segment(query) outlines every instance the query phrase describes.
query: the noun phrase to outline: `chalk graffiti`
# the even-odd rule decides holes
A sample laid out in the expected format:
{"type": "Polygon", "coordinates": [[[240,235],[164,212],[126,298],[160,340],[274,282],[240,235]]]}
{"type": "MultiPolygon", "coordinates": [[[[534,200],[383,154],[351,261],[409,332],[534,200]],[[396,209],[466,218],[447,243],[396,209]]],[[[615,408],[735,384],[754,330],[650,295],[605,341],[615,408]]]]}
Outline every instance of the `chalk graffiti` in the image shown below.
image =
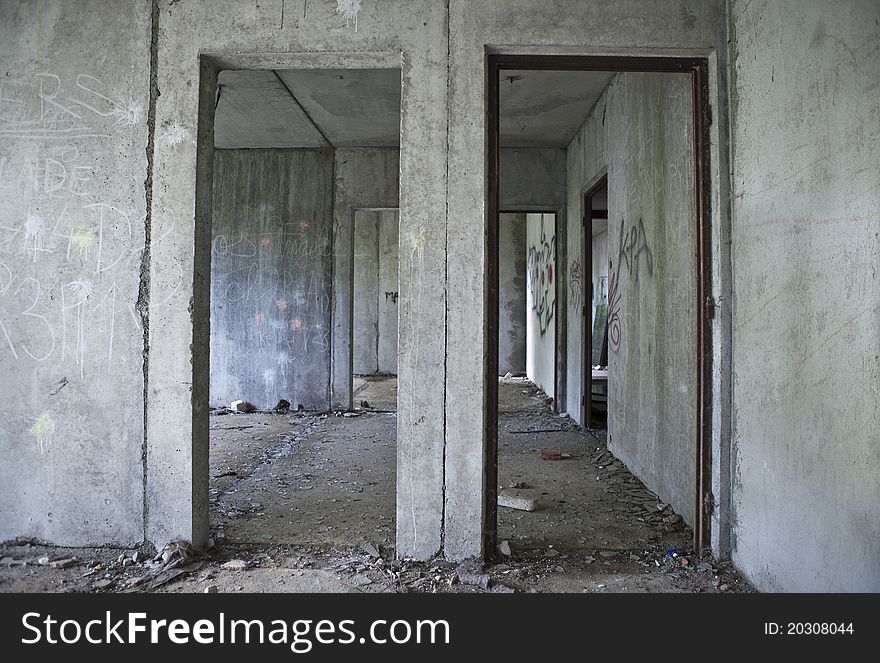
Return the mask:
{"type": "Polygon", "coordinates": [[[336,13],[342,16],[346,22],[346,26],[350,25],[353,21],[356,32],[358,28],[358,15],[360,10],[361,0],[337,0],[336,13]]]}
{"type": "Polygon", "coordinates": [[[556,241],[555,236],[547,239],[542,215],[541,224],[540,239],[537,245],[529,247],[527,262],[529,291],[531,296],[531,307],[537,318],[541,335],[546,332],[555,312],[555,277],[556,241]]]}
{"type": "Polygon", "coordinates": [[[569,271],[569,295],[572,310],[579,311],[583,304],[583,282],[581,266],[580,262],[576,260],[571,263],[569,271]]]}
{"type": "Polygon", "coordinates": [[[29,433],[34,437],[38,445],[40,453],[43,454],[50,444],[55,431],[55,424],[48,414],[44,413],[35,420],[29,429],[29,433]]]}

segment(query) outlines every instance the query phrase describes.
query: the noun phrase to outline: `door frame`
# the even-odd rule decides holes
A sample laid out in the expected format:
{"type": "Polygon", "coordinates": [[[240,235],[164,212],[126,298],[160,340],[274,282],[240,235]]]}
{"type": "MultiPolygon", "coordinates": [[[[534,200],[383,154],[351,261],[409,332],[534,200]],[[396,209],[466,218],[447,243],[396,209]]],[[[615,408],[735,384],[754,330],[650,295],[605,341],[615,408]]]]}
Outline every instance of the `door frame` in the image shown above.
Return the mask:
{"type": "Polygon", "coordinates": [[[498,382],[497,378],[499,310],[498,253],[500,194],[500,113],[499,102],[500,72],[504,70],[552,70],[648,73],[686,73],[691,75],[694,131],[694,191],[696,214],[697,279],[694,302],[698,311],[694,342],[696,357],[696,409],[694,457],[695,466],[693,547],[700,556],[710,547],[710,520],[713,504],[711,489],[712,447],[712,318],[715,314],[712,296],[712,225],[710,195],[710,148],[709,59],[704,57],[501,54],[487,52],[486,82],[487,144],[486,295],[485,324],[487,344],[484,379],[487,409],[484,425],[485,453],[485,474],[483,544],[487,555],[493,555],[497,542],[498,439],[498,382]]]}
{"type": "Polygon", "coordinates": [[[584,302],[581,314],[583,319],[582,350],[583,391],[582,396],[582,419],[584,427],[591,428],[592,420],[592,329],[593,325],[592,312],[592,280],[593,260],[592,223],[594,219],[592,203],[593,197],[603,188],[607,189],[608,179],[606,172],[591,186],[583,194],[583,214],[582,218],[583,236],[583,273],[582,278],[585,284],[587,275],[591,276],[591,306],[586,305],[586,293],[584,288],[584,302]]]}

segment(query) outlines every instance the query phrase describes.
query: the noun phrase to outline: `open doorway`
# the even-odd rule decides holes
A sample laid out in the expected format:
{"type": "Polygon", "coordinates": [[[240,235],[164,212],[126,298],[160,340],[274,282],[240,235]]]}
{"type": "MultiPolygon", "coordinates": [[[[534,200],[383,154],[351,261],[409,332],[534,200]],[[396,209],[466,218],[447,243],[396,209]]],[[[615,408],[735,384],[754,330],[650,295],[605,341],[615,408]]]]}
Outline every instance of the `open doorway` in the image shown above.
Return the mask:
{"type": "MultiPolygon", "coordinates": [[[[486,385],[489,401],[502,411],[490,411],[486,425],[487,455],[486,551],[506,553],[521,540],[525,549],[588,548],[624,548],[649,544],[692,547],[700,554],[708,547],[710,414],[710,341],[708,215],[708,167],[706,62],[698,59],[525,56],[490,55],[489,64],[488,332],[491,350],[486,385]],[[504,421],[504,380],[497,380],[502,319],[496,321],[505,287],[502,274],[505,196],[516,176],[505,153],[517,149],[521,159],[543,160],[537,150],[563,150],[566,222],[557,227],[557,275],[555,326],[560,331],[554,380],[556,397],[538,417],[514,429],[504,421]],[[606,519],[625,522],[617,528],[606,519]]],[[[540,186],[536,178],[518,185],[540,186]]]]}
{"type": "MultiPolygon", "coordinates": [[[[582,423],[587,428],[606,428],[608,408],[608,341],[609,319],[608,282],[609,265],[608,254],[608,191],[607,176],[603,175],[597,184],[585,194],[583,206],[583,241],[584,271],[590,282],[590,302],[583,304],[583,338],[581,364],[584,381],[582,423]]],[[[619,331],[616,319],[612,319],[614,331],[619,331]]],[[[619,303],[619,293],[615,291],[615,304],[619,303]]],[[[619,311],[616,307],[612,313],[619,317],[619,311]]]]}
{"type": "Polygon", "coordinates": [[[397,403],[398,313],[399,285],[398,280],[399,248],[399,211],[395,209],[357,209],[354,216],[352,349],[353,355],[353,378],[352,391],[355,409],[376,412],[395,412],[397,403]]]}
{"type": "Polygon", "coordinates": [[[397,336],[397,226],[401,73],[399,69],[290,69],[286,70],[223,70],[218,75],[214,127],[211,277],[210,464],[210,516],[213,537],[217,543],[266,549],[278,546],[368,546],[370,550],[393,549],[395,526],[396,390],[366,407],[352,407],[354,375],[352,341],[362,338],[363,330],[353,333],[354,313],[371,303],[383,345],[374,344],[376,366],[396,374],[397,336]],[[353,274],[358,267],[358,233],[368,216],[374,223],[374,251],[386,258],[387,270],[376,277],[370,294],[353,274]],[[391,292],[383,309],[378,300],[379,286],[391,292]]]}

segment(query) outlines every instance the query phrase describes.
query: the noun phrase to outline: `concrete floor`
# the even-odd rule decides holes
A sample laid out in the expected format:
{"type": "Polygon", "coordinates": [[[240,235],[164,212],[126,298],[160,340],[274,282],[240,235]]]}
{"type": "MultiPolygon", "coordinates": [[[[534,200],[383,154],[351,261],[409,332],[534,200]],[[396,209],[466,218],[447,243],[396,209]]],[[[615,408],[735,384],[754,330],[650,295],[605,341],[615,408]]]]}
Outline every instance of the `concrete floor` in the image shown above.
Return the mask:
{"type": "MultiPolygon", "coordinates": [[[[692,532],[634,477],[604,449],[604,431],[586,431],[550,411],[544,396],[531,383],[513,378],[499,385],[499,481],[502,488],[515,486],[538,497],[539,508],[533,512],[499,508],[499,540],[509,544],[511,556],[501,554],[484,568],[460,568],[442,561],[426,564],[394,559],[395,444],[396,416],[393,412],[352,412],[346,416],[250,414],[211,417],[211,527],[215,544],[208,555],[174,567],[179,554],[170,550],[166,562],[144,563],[142,558],[153,553],[142,549],[138,562],[119,561],[133,551],[47,548],[23,541],[0,548],[0,591],[152,591],[199,592],[207,590],[252,592],[373,591],[683,592],[750,591],[748,585],[725,564],[697,560],[689,549],[692,532]],[[76,557],[67,568],[52,568],[51,561],[76,557]],[[542,460],[543,451],[560,453],[561,460],[542,460]]],[[[396,379],[364,380],[366,395],[377,406],[396,393],[396,379]]]]}

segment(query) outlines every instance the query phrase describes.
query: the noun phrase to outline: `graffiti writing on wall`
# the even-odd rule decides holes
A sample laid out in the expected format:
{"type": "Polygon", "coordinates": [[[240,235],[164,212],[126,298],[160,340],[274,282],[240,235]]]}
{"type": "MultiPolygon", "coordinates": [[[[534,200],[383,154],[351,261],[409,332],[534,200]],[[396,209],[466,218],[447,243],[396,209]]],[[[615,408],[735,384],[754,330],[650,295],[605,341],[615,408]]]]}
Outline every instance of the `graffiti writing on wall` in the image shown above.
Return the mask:
{"type": "Polygon", "coordinates": [[[626,223],[622,222],[620,226],[619,243],[619,260],[625,262],[628,273],[638,279],[639,266],[641,257],[645,258],[644,263],[649,276],[653,276],[653,254],[648,244],[642,219],[640,218],[637,225],[626,229],[626,223]]]}
{"type": "MultiPolygon", "coordinates": [[[[120,352],[114,341],[120,332],[137,335],[141,330],[131,277],[141,259],[143,211],[131,206],[125,185],[111,179],[119,163],[114,160],[120,145],[136,144],[146,120],[145,100],[121,97],[96,77],[82,73],[63,78],[49,72],[23,78],[5,77],[0,81],[0,197],[5,201],[0,219],[0,360],[75,363],[84,379],[87,365],[112,372],[120,352]]],[[[32,431],[43,449],[52,435],[49,424],[40,418],[32,431]]],[[[155,300],[157,306],[175,293],[161,292],[155,300]]],[[[164,233],[154,232],[154,246],[164,241],[164,233]]],[[[166,268],[175,273],[180,266],[175,262],[166,268]]]]}
{"type": "Polygon", "coordinates": [[[580,262],[576,260],[571,263],[569,271],[569,293],[572,310],[579,311],[583,304],[583,282],[581,266],[580,262]]]}
{"type": "Polygon", "coordinates": [[[397,304],[399,295],[398,291],[392,292],[385,291],[386,302],[390,299],[392,303],[397,304]]]}
{"type": "Polygon", "coordinates": [[[541,334],[545,334],[555,312],[555,276],[556,242],[555,236],[547,239],[542,215],[540,239],[537,244],[529,247],[527,262],[529,291],[531,298],[531,306],[537,318],[541,334]]]}
{"type": "Polygon", "coordinates": [[[609,280],[608,307],[608,334],[609,348],[615,352],[619,350],[622,337],[621,311],[622,299],[622,292],[620,279],[621,273],[621,265],[625,264],[627,274],[633,277],[633,283],[638,283],[640,265],[644,264],[646,270],[649,277],[653,276],[654,265],[653,254],[646,236],[643,220],[640,218],[637,224],[627,229],[626,222],[622,221],[620,226],[618,262],[616,268],[612,269],[609,280]]]}

